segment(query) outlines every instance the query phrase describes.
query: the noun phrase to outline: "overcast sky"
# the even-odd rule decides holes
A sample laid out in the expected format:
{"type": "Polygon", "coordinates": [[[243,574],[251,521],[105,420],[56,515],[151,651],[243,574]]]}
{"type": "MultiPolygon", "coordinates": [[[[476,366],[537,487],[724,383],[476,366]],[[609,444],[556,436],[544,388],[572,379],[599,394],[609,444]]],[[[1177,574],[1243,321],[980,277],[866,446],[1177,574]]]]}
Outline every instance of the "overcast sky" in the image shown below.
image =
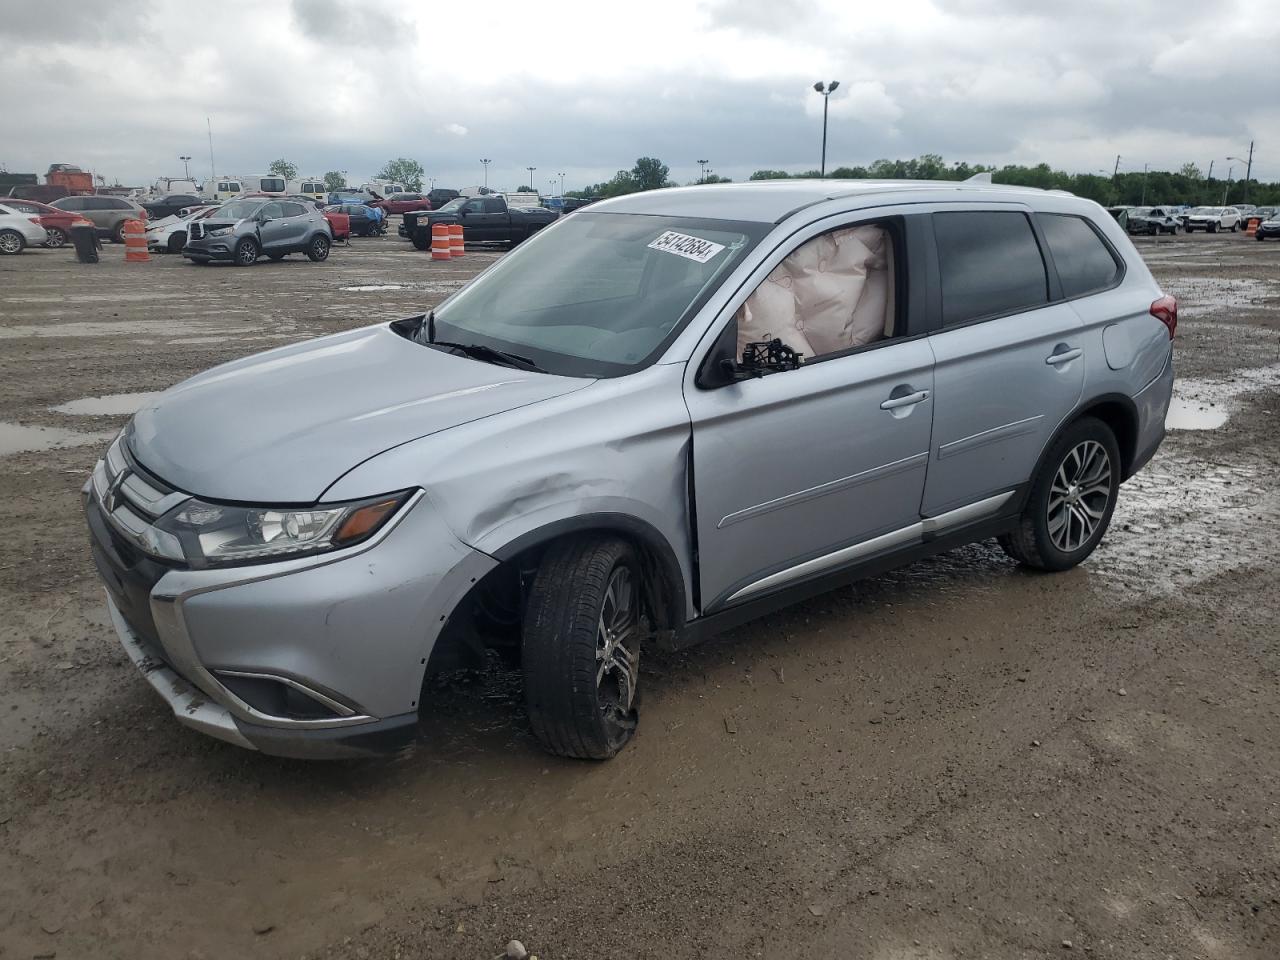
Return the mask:
{"type": "Polygon", "coordinates": [[[1120,153],[1122,170],[1214,164],[1218,176],[1256,140],[1255,177],[1280,180],[1279,0],[899,0],[871,3],[819,0],[681,0],[446,3],[409,0],[217,0],[98,0],[55,4],[0,0],[0,48],[6,76],[0,87],[0,165],[11,171],[44,173],[50,162],[71,162],[132,186],[183,173],[179,155],[192,155],[192,174],[202,180],[211,172],[206,117],[212,122],[215,166],[220,173],[259,174],[278,156],[296,162],[304,175],[345,169],[353,182],[371,176],[389,157],[412,156],[444,187],[481,182],[480,157],[492,157],[490,184],[509,189],[533,176],[541,192],[562,171],[569,189],[606,178],[643,155],[660,157],[679,182],[695,179],[703,157],[715,172],[740,180],[757,168],[808,169],[819,164],[822,98],[810,88],[816,79],[842,82],[832,99],[827,168],[937,152],[950,161],[1037,163],[1078,171],[1109,171],[1120,153]]]}

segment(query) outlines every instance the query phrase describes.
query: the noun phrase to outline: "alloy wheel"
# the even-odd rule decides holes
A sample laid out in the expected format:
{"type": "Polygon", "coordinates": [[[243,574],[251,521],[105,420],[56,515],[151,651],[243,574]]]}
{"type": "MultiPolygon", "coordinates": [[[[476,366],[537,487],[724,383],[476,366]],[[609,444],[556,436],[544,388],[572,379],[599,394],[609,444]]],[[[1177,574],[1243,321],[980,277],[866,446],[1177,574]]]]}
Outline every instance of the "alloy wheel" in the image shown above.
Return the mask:
{"type": "Polygon", "coordinates": [[[611,574],[599,616],[596,645],[597,677],[597,696],[601,707],[607,717],[624,726],[634,724],[631,715],[634,703],[639,662],[639,613],[632,573],[629,567],[620,564],[611,574]]]}
{"type": "Polygon", "coordinates": [[[1088,542],[1105,518],[1112,493],[1112,469],[1109,456],[1103,445],[1094,440],[1086,440],[1068,451],[1055,474],[1047,502],[1048,532],[1053,545],[1065,553],[1072,553],[1088,542]]]}
{"type": "Polygon", "coordinates": [[[66,245],[68,239],[66,234],[62,229],[54,227],[46,230],[46,238],[45,245],[50,248],[60,248],[66,245]]]}
{"type": "Polygon", "coordinates": [[[22,248],[22,239],[19,234],[12,232],[0,233],[0,252],[7,254],[16,254],[20,252],[22,248]]]}

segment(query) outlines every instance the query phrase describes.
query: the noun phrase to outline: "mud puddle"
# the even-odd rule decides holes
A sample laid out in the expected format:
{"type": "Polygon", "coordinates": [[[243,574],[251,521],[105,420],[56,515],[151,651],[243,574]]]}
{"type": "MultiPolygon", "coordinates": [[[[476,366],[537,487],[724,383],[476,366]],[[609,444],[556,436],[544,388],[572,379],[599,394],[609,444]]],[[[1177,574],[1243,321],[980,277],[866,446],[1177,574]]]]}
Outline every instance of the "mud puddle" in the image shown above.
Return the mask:
{"type": "Polygon", "coordinates": [[[69,415],[88,416],[131,415],[151,400],[159,395],[158,391],[148,392],[127,393],[83,398],[51,407],[52,411],[69,415]]]}
{"type": "Polygon", "coordinates": [[[0,422],[0,457],[27,452],[34,452],[81,445],[109,440],[113,436],[113,432],[85,433],[62,428],[35,426],[25,426],[18,424],[0,422]]]}
{"type": "Polygon", "coordinates": [[[405,289],[405,285],[397,284],[388,284],[378,285],[363,285],[349,286],[338,288],[344,292],[366,292],[385,291],[405,289]]]}

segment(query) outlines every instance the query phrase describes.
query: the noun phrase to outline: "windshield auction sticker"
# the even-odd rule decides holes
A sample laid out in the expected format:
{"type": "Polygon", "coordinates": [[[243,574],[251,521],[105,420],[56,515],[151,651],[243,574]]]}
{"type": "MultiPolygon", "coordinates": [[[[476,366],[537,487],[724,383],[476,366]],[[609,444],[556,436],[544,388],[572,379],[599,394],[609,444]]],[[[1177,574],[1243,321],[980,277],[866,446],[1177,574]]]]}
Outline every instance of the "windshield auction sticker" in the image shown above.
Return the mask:
{"type": "Polygon", "coordinates": [[[702,263],[706,263],[724,249],[724,245],[715,243],[704,239],[671,231],[666,231],[648,245],[649,248],[673,254],[702,263]]]}

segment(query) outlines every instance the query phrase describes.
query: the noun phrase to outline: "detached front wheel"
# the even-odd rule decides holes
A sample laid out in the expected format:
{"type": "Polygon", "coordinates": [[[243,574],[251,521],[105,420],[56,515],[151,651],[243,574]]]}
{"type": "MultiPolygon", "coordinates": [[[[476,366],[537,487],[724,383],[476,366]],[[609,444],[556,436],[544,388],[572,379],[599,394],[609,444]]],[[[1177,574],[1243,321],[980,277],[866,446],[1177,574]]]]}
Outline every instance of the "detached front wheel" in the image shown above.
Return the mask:
{"type": "Polygon", "coordinates": [[[615,755],[631,737],[637,725],[636,700],[641,640],[647,632],[646,599],[637,556],[628,542],[612,537],[590,536],[554,544],[544,555],[529,591],[523,623],[523,664],[526,700],[532,732],[548,751],[562,756],[587,759],[606,759],[615,755]]]}

